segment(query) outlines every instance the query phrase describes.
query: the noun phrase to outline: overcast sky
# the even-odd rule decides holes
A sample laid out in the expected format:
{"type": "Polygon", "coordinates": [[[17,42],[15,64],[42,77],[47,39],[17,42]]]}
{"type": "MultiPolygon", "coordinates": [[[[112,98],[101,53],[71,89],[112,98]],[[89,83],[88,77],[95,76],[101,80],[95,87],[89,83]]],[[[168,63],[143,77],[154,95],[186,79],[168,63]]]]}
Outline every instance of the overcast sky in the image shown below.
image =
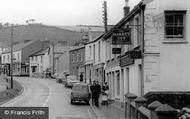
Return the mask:
{"type": "MultiPolygon", "coordinates": [[[[51,25],[102,25],[102,6],[103,0],[0,0],[1,1],[0,14],[0,22],[4,23],[7,22],[12,23],[25,24],[26,19],[35,19],[36,22],[39,23],[51,25]]],[[[108,12],[108,24],[114,24],[118,22],[123,16],[123,8],[125,4],[125,0],[107,0],[108,12]]],[[[129,0],[129,5],[133,7],[133,6],[137,4],[140,0],[129,0]]]]}

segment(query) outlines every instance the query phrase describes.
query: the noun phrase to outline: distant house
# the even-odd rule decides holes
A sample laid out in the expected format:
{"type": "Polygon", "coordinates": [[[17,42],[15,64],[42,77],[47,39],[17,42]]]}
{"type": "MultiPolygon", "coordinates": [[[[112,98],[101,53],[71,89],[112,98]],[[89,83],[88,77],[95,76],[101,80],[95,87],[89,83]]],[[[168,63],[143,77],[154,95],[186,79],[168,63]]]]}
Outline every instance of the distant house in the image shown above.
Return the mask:
{"type": "Polygon", "coordinates": [[[41,50],[29,56],[29,59],[30,63],[29,61],[30,66],[29,64],[30,68],[29,69],[30,73],[29,73],[31,77],[35,76],[40,77],[44,76],[46,71],[50,68],[50,54],[49,56],[50,49],[48,48],[44,50],[41,50]]]}
{"type": "Polygon", "coordinates": [[[106,52],[105,48],[106,50],[105,42],[104,42],[102,37],[104,36],[102,35],[98,36],[98,37],[93,39],[89,42],[85,44],[85,71],[86,69],[85,73],[85,77],[86,77],[88,81],[86,82],[91,83],[92,83],[92,81],[96,80],[100,82],[101,83],[105,78],[104,73],[105,65],[104,67],[105,61],[106,52]]]}
{"type": "Polygon", "coordinates": [[[57,43],[59,44],[53,45],[55,46],[51,45],[50,46],[50,64],[51,74],[60,73],[62,72],[69,73],[69,66],[70,62],[69,55],[69,50],[74,47],[76,46],[65,46],[61,44],[57,43]],[[53,49],[54,51],[54,57],[53,54],[53,49]],[[53,60],[54,58],[54,62],[53,60]],[[54,68],[54,72],[53,70],[54,68]]]}
{"type": "MultiPolygon", "coordinates": [[[[28,76],[29,74],[29,56],[40,50],[42,47],[42,42],[39,40],[33,40],[35,41],[31,41],[26,43],[20,43],[13,46],[13,75],[28,76]]],[[[11,55],[10,48],[6,48],[6,49],[2,51],[2,58],[1,56],[2,62],[1,60],[2,64],[3,70],[7,75],[10,75],[10,69],[11,59],[11,55]]]]}
{"type": "Polygon", "coordinates": [[[75,48],[74,48],[69,51],[70,55],[70,75],[74,75],[78,78],[76,79],[79,79],[79,75],[82,73],[84,77],[85,71],[85,66],[84,68],[85,60],[85,46],[79,46],[75,48]]]}

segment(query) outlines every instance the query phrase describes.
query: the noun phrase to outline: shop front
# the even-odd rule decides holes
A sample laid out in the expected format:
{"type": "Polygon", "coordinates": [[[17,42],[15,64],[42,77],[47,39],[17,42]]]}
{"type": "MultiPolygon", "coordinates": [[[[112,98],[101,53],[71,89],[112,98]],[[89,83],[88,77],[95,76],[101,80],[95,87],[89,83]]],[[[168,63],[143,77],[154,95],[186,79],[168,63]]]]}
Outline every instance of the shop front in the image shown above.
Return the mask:
{"type": "Polygon", "coordinates": [[[93,66],[94,70],[94,76],[93,76],[95,80],[96,80],[102,85],[103,82],[105,82],[105,80],[104,76],[105,78],[104,74],[105,76],[104,69],[104,63],[99,63],[101,64],[97,64],[93,66]]]}
{"type": "MultiPolygon", "coordinates": [[[[123,88],[121,88],[121,95],[123,95],[127,93],[132,93],[140,96],[142,93],[142,76],[142,68],[141,51],[139,50],[132,50],[127,52],[123,55],[120,58],[121,75],[121,83],[123,88]]],[[[120,97],[124,100],[124,96],[120,97]]]]}

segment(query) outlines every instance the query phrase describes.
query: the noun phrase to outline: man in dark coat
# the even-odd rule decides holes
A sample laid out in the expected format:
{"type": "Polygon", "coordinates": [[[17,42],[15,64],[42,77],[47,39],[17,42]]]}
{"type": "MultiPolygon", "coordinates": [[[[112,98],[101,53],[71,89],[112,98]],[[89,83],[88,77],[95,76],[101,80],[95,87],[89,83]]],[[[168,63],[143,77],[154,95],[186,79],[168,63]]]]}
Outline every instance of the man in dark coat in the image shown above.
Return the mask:
{"type": "Polygon", "coordinates": [[[92,100],[92,105],[95,105],[95,84],[96,86],[95,81],[92,82],[94,83],[90,86],[91,94],[92,98],[91,96],[92,100]]]}
{"type": "Polygon", "coordinates": [[[83,74],[81,72],[80,77],[80,82],[83,82],[83,74]]]}
{"type": "Polygon", "coordinates": [[[97,82],[99,81],[96,81],[94,89],[94,92],[95,104],[98,108],[99,106],[99,98],[101,91],[101,87],[99,83],[97,82]]]}

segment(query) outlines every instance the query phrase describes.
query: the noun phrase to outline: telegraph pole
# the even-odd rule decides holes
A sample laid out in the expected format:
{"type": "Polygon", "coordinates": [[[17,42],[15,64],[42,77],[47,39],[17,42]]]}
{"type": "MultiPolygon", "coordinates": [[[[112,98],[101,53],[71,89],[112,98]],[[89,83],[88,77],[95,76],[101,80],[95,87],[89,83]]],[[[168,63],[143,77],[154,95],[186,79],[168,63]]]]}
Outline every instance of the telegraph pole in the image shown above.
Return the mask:
{"type": "Polygon", "coordinates": [[[11,82],[11,89],[13,89],[13,26],[11,29],[11,63],[10,68],[11,82]]]}
{"type": "Polygon", "coordinates": [[[107,27],[107,2],[105,0],[103,3],[103,20],[105,31],[106,34],[108,30],[107,27]]]}
{"type": "Polygon", "coordinates": [[[52,76],[55,72],[55,61],[54,57],[55,53],[54,45],[55,45],[53,40],[52,47],[52,59],[53,57],[52,61],[53,59],[52,63],[53,61],[52,68],[52,74],[53,72],[52,76]]]}

